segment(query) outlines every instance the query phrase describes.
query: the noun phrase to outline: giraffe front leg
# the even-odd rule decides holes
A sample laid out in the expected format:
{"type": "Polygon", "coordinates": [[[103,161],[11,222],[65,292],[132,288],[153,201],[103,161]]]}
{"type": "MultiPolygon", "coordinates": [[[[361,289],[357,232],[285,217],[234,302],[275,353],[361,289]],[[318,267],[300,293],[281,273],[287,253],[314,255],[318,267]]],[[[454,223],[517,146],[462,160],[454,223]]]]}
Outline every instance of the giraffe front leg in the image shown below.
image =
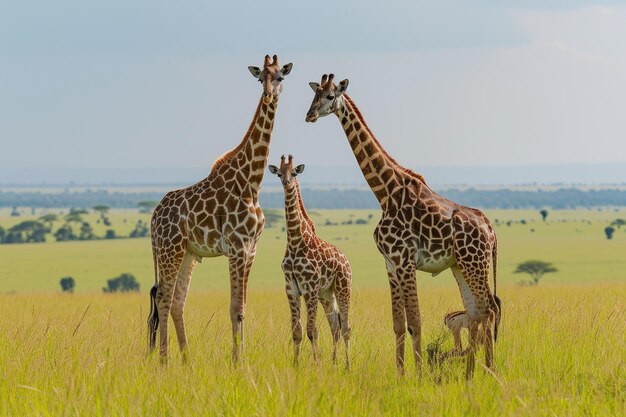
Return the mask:
{"type": "Polygon", "coordinates": [[[402,283],[403,288],[402,293],[407,323],[407,329],[412,338],[412,347],[416,370],[419,376],[421,376],[422,364],[421,336],[422,332],[421,317],[418,298],[417,287],[415,276],[415,270],[412,266],[408,268],[398,270],[397,273],[402,283]]]}
{"type": "Polygon", "coordinates": [[[243,335],[243,323],[245,311],[245,281],[244,276],[246,268],[246,260],[243,251],[237,253],[229,256],[229,270],[231,290],[230,317],[231,318],[233,342],[232,359],[234,364],[238,364],[243,351],[244,338],[243,335]]]}
{"type": "Polygon", "coordinates": [[[316,324],[316,319],[318,303],[318,294],[314,291],[304,294],[304,298],[307,310],[307,336],[311,342],[312,346],[312,351],[314,360],[316,363],[319,362],[319,358],[317,350],[317,340],[318,336],[316,324]]]}
{"type": "Polygon", "coordinates": [[[287,282],[286,287],[286,292],[289,304],[291,316],[291,321],[292,337],[294,349],[294,366],[298,366],[302,335],[301,313],[300,310],[301,302],[300,297],[292,286],[291,281],[286,277],[287,282]]]}
{"type": "Polygon", "coordinates": [[[391,293],[391,297],[393,324],[396,342],[396,364],[399,375],[404,375],[404,347],[406,331],[406,315],[404,305],[404,301],[401,290],[399,281],[392,266],[387,262],[387,270],[391,293]]]}

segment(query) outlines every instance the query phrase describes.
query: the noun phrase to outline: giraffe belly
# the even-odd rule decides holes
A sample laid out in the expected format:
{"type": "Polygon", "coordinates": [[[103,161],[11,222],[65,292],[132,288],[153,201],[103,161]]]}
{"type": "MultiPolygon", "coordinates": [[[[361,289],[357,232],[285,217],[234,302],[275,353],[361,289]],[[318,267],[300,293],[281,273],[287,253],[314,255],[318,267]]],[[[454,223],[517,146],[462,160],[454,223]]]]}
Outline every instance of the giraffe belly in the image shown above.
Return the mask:
{"type": "Polygon", "coordinates": [[[418,250],[415,259],[416,268],[421,271],[430,273],[437,274],[449,268],[455,264],[455,259],[451,251],[450,252],[442,251],[439,253],[432,254],[418,250]]]}
{"type": "Polygon", "coordinates": [[[217,245],[212,245],[212,246],[201,244],[194,242],[189,242],[188,246],[190,251],[194,254],[203,258],[208,258],[222,256],[224,255],[221,248],[217,245]]]}

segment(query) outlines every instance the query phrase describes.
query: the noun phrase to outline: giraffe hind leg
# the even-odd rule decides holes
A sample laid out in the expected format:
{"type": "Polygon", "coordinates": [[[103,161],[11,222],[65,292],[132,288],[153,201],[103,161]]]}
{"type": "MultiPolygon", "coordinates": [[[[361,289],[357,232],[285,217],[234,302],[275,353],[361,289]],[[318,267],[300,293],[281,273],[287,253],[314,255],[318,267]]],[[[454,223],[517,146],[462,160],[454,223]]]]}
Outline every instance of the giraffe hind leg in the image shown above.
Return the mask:
{"type": "Polygon", "coordinates": [[[331,330],[333,342],[332,359],[334,364],[336,364],[337,358],[337,346],[340,336],[340,318],[335,295],[331,293],[331,297],[329,298],[320,297],[320,301],[323,307],[329,326],[331,330]]]}
{"type": "Polygon", "coordinates": [[[187,354],[187,338],[183,314],[190,281],[193,270],[197,262],[196,256],[187,251],[183,258],[182,263],[177,278],[175,286],[172,304],[171,313],[175,328],[179,345],[183,360],[186,363],[188,359],[187,354]]]}

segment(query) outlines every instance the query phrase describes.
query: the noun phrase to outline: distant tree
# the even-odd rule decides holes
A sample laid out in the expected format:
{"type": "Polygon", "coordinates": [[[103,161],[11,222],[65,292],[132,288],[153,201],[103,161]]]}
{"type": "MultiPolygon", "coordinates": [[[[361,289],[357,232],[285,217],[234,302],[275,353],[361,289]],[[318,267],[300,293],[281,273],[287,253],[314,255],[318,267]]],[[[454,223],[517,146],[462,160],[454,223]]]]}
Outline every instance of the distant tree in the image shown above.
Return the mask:
{"type": "Polygon", "coordinates": [[[368,217],[368,221],[371,221],[373,217],[373,214],[369,213],[367,217],[368,217]]]}
{"type": "Polygon", "coordinates": [[[111,229],[106,230],[105,239],[116,239],[117,237],[115,230],[111,229]]]}
{"type": "Polygon", "coordinates": [[[77,237],[74,233],[72,227],[68,224],[66,224],[62,226],[54,233],[54,236],[57,242],[65,241],[69,241],[77,239],[77,237]]]}
{"type": "Polygon", "coordinates": [[[122,292],[138,292],[140,289],[140,285],[132,274],[124,273],[119,276],[108,280],[107,281],[107,287],[103,288],[103,292],[107,293],[122,292]]]}
{"type": "Polygon", "coordinates": [[[611,240],[616,229],[611,226],[607,226],[604,230],[606,237],[609,240],[611,240]]]}
{"type": "Polygon", "coordinates": [[[85,215],[90,213],[85,209],[81,208],[72,208],[71,207],[69,215],[70,214],[85,215]]]}
{"type": "Polygon", "coordinates": [[[109,205],[100,204],[99,205],[93,206],[92,209],[99,214],[100,218],[99,217],[98,224],[101,220],[102,221],[104,225],[109,226],[111,225],[110,221],[107,215],[110,209],[109,205]]]}
{"type": "Polygon", "coordinates": [[[3,243],[4,239],[6,235],[6,231],[1,225],[0,228],[0,243],[3,243]]]}
{"type": "Polygon", "coordinates": [[[88,222],[83,222],[81,225],[79,235],[79,239],[82,240],[90,240],[95,238],[92,227],[91,226],[88,222]]]}
{"type": "Polygon", "coordinates": [[[11,211],[10,216],[15,217],[21,216],[16,206],[13,206],[11,211]]]}
{"type": "Polygon", "coordinates": [[[68,277],[61,278],[60,283],[63,292],[67,292],[72,293],[74,292],[75,285],[75,281],[73,277],[70,276],[68,277]]]}
{"type": "Polygon", "coordinates": [[[281,221],[284,217],[279,210],[269,209],[268,210],[264,210],[264,214],[266,222],[266,226],[270,228],[274,226],[276,223],[281,221]]]}
{"type": "Polygon", "coordinates": [[[38,221],[34,220],[27,220],[13,226],[9,230],[9,234],[20,234],[23,238],[19,241],[30,242],[45,242],[45,235],[47,231],[46,226],[42,223],[38,221]]]}
{"type": "Polygon", "coordinates": [[[540,210],[539,212],[542,217],[542,220],[545,222],[548,215],[548,210],[544,209],[540,210]]]}
{"type": "Polygon", "coordinates": [[[355,222],[355,224],[360,225],[366,224],[368,223],[367,220],[359,218],[355,222]]]}
{"type": "Polygon", "coordinates": [[[135,227],[131,232],[129,236],[131,238],[136,238],[145,237],[149,235],[149,229],[147,223],[143,222],[142,220],[138,220],[135,226],[135,227]]]}
{"type": "Polygon", "coordinates": [[[59,220],[58,214],[50,213],[40,217],[39,220],[48,226],[48,231],[52,231],[53,223],[59,220]]]}
{"type": "Polygon", "coordinates": [[[530,260],[522,263],[518,265],[514,273],[526,273],[530,275],[533,281],[534,285],[537,285],[544,274],[559,271],[552,264],[547,262],[534,260],[530,260]]]}
{"type": "Polygon", "coordinates": [[[64,221],[65,219],[66,223],[70,223],[74,222],[77,223],[81,223],[84,221],[81,215],[81,213],[75,212],[71,212],[64,217],[64,221]]]}
{"type": "Polygon", "coordinates": [[[153,209],[157,206],[158,202],[154,201],[142,201],[136,204],[139,208],[140,213],[144,213],[148,214],[152,212],[153,209]]]}
{"type": "Polygon", "coordinates": [[[622,228],[620,227],[626,225],[626,220],[622,219],[623,218],[619,218],[615,220],[611,223],[612,226],[616,226],[618,228],[622,228]]]}

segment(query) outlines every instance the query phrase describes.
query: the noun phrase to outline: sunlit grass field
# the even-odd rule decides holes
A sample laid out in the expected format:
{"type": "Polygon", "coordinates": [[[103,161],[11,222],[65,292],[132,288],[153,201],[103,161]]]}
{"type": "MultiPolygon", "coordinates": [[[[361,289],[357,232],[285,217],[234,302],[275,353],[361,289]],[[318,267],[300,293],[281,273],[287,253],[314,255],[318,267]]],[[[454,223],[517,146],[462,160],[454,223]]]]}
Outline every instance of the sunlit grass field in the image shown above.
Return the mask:
{"type": "MultiPolygon", "coordinates": [[[[607,210],[550,211],[546,224],[535,211],[486,211],[491,220],[498,219],[499,254],[498,293],[504,304],[502,327],[496,349],[496,371],[494,376],[483,369],[484,358],[481,351],[474,381],[465,382],[463,361],[453,362],[441,369],[425,368],[421,380],[416,377],[409,354],[407,376],[396,376],[389,292],[383,262],[370,237],[379,214],[366,211],[323,211],[313,214],[320,235],[346,251],[354,270],[352,312],[352,370],[348,372],[330,362],[330,332],[320,311],[319,322],[322,363],[313,363],[308,340],[303,341],[303,356],[299,368],[293,368],[289,318],[280,265],[284,249],[282,224],[264,231],[250,281],[244,364],[235,369],[230,362],[231,343],[226,259],[206,259],[194,272],[186,313],[191,361],[189,366],[182,365],[175,337],[171,331],[171,359],[167,368],[160,365],[156,356],[146,356],[147,291],[154,281],[149,239],[128,239],[59,243],[0,245],[0,375],[0,416],[133,416],[137,415],[312,416],[440,415],[555,416],[625,416],[626,412],[626,231],[618,229],[609,242],[602,229],[615,218],[626,217],[623,211],[607,210]],[[545,275],[538,287],[520,287],[517,282],[528,277],[512,273],[518,263],[530,258],[553,262],[560,272],[545,275]],[[135,274],[143,287],[140,294],[105,295],[100,291],[107,279],[126,271],[135,274]],[[59,278],[70,275],[76,279],[76,294],[60,294],[59,278]],[[327,218],[334,222],[366,218],[371,213],[374,219],[364,225],[322,226],[327,218]]],[[[434,278],[422,273],[417,276],[424,329],[424,346],[445,334],[442,319],[446,311],[461,308],[460,295],[449,271],[434,278]]],[[[110,214],[116,231],[149,216],[130,211],[110,214]]],[[[0,223],[5,228],[17,220],[2,212],[0,223]]],[[[452,348],[451,337],[446,337],[445,348],[452,348]]]]}

